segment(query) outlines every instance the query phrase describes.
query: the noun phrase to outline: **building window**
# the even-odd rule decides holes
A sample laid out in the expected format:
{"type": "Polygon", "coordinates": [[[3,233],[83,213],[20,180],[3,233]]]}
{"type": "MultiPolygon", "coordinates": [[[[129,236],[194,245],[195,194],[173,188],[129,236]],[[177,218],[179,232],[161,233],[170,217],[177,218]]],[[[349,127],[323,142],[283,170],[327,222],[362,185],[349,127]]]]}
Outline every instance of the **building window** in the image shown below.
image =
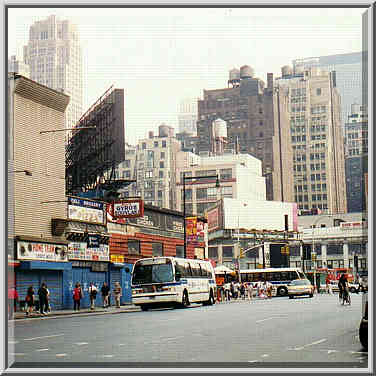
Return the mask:
{"type": "Polygon", "coordinates": [[[164,168],[164,161],[160,161],[160,168],[164,168]]]}
{"type": "Polygon", "coordinates": [[[322,93],[321,88],[317,88],[316,91],[316,95],[319,95],[317,96],[321,95],[321,91],[322,93]]]}
{"type": "MultiPolygon", "coordinates": [[[[191,201],[192,199],[192,189],[186,189],[185,191],[186,201],[191,201]]],[[[182,200],[184,200],[183,194],[183,190],[182,189],[181,194],[182,200]]]]}
{"type": "Polygon", "coordinates": [[[209,199],[212,198],[216,198],[217,196],[217,188],[207,188],[207,196],[209,199]]]}
{"type": "Polygon", "coordinates": [[[152,246],[152,255],[155,256],[163,256],[163,244],[161,243],[154,243],[153,241],[152,246]]]}
{"type": "Polygon", "coordinates": [[[207,188],[198,188],[196,191],[196,199],[199,200],[207,199],[207,188]]]}
{"type": "Polygon", "coordinates": [[[165,158],[165,152],[161,152],[160,158],[163,159],[165,158]]]}
{"type": "Polygon", "coordinates": [[[165,148],[167,144],[166,141],[162,141],[162,147],[165,148]]]}
{"type": "Polygon", "coordinates": [[[208,250],[208,257],[211,259],[218,259],[218,247],[209,247],[208,250]]]}
{"type": "Polygon", "coordinates": [[[163,171],[159,171],[159,178],[163,178],[164,176],[164,172],[163,171]]]}
{"type": "Polygon", "coordinates": [[[220,177],[221,181],[223,179],[231,179],[232,177],[232,169],[221,169],[220,172],[220,177]]]}
{"type": "Polygon", "coordinates": [[[222,195],[228,197],[232,197],[233,191],[233,187],[231,186],[227,187],[221,187],[222,195]]]}
{"type": "Polygon", "coordinates": [[[129,160],[125,160],[124,163],[124,168],[130,168],[131,161],[129,160]]]}
{"type": "Polygon", "coordinates": [[[154,141],[154,147],[156,147],[156,149],[159,145],[158,141],[154,141]]]}
{"type": "Polygon", "coordinates": [[[223,257],[226,258],[232,258],[233,256],[233,247],[231,246],[223,246],[222,251],[223,249],[223,257]]]}
{"type": "Polygon", "coordinates": [[[147,179],[148,178],[152,178],[153,176],[153,171],[145,171],[145,178],[147,179]]]}
{"type": "Polygon", "coordinates": [[[182,257],[183,259],[184,255],[184,246],[176,245],[176,257],[182,257]]]}
{"type": "Polygon", "coordinates": [[[128,254],[131,255],[139,255],[140,253],[140,241],[136,240],[128,240],[127,244],[128,246],[128,254]]]}
{"type": "Polygon", "coordinates": [[[142,143],[142,149],[146,149],[146,143],[142,143]]]}
{"type": "Polygon", "coordinates": [[[162,199],[163,197],[163,191],[158,191],[158,199],[162,199]]]}
{"type": "Polygon", "coordinates": [[[130,178],[131,175],[129,170],[125,170],[127,171],[123,171],[123,178],[130,178]]]}

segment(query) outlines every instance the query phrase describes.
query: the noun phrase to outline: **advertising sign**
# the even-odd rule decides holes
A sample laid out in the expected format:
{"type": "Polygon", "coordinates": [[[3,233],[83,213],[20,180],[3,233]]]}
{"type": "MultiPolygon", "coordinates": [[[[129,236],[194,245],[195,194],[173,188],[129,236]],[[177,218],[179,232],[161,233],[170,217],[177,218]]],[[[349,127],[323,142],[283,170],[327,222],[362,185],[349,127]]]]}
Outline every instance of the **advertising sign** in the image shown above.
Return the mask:
{"type": "Polygon", "coordinates": [[[32,242],[21,241],[17,243],[17,258],[20,260],[35,260],[46,261],[63,262],[68,261],[67,252],[67,247],[64,245],[52,244],[32,242]]]}
{"type": "Polygon", "coordinates": [[[367,222],[363,221],[360,221],[356,222],[344,222],[340,223],[340,228],[343,229],[353,229],[366,228],[367,226],[367,222]]]}
{"type": "Polygon", "coordinates": [[[90,235],[90,234],[88,235],[87,246],[89,248],[99,248],[99,243],[100,235],[90,235]]]}
{"type": "Polygon", "coordinates": [[[106,224],[105,207],[105,203],[90,200],[73,197],[68,197],[68,219],[76,220],[98,224],[106,224]]]}
{"type": "Polygon", "coordinates": [[[120,218],[127,218],[142,217],[144,213],[144,205],[143,200],[139,199],[133,199],[135,200],[118,201],[114,202],[112,210],[113,216],[115,219],[120,218]]]}
{"type": "Polygon", "coordinates": [[[208,228],[208,232],[213,231],[219,228],[219,207],[217,207],[207,212],[208,228]]]}
{"type": "Polygon", "coordinates": [[[124,263],[124,255],[118,254],[112,254],[110,255],[111,261],[111,262],[116,263],[124,263]]]}
{"type": "Polygon", "coordinates": [[[98,244],[98,247],[88,247],[88,243],[84,242],[71,242],[68,246],[68,258],[71,260],[76,260],[99,261],[110,261],[109,252],[109,246],[104,244],[98,244]]]}
{"type": "Polygon", "coordinates": [[[197,241],[197,217],[187,217],[186,220],[186,232],[187,240],[188,242],[197,241]]]}

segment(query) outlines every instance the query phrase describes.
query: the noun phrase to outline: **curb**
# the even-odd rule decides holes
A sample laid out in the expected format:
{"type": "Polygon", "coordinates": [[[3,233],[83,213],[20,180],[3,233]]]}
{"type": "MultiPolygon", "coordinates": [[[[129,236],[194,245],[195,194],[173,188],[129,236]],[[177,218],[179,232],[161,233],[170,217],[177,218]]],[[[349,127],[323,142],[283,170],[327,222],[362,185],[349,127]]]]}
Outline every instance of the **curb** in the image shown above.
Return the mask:
{"type": "Polygon", "coordinates": [[[137,312],[142,310],[137,307],[130,307],[122,309],[111,311],[95,311],[69,312],[50,314],[44,316],[37,314],[34,316],[29,316],[23,315],[25,316],[14,317],[13,320],[8,320],[9,322],[13,322],[19,320],[24,320],[29,321],[38,319],[42,320],[49,319],[54,319],[62,317],[71,316],[69,317],[76,316],[81,316],[79,317],[87,316],[100,315],[113,314],[117,314],[131,312],[137,312]]]}

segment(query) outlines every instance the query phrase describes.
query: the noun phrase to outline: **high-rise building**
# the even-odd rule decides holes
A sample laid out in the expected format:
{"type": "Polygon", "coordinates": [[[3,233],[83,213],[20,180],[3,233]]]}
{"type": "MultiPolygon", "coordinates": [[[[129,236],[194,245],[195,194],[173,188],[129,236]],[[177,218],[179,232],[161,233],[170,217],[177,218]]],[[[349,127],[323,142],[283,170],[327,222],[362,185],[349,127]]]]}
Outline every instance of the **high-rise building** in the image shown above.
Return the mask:
{"type": "Polygon", "coordinates": [[[292,64],[294,69],[296,68],[304,70],[313,67],[321,68],[329,72],[336,72],[334,77],[336,85],[341,97],[341,119],[343,126],[348,116],[351,112],[351,105],[354,103],[364,103],[365,99],[362,95],[362,62],[364,59],[362,52],[357,52],[353,53],[350,53],[298,59],[293,60],[292,64]]]}
{"type": "Polygon", "coordinates": [[[82,114],[83,102],[83,71],[82,54],[77,26],[66,20],[59,20],[55,15],[51,15],[47,19],[36,22],[30,27],[28,44],[24,48],[24,63],[28,65],[30,69],[30,78],[35,81],[46,86],[66,94],[70,96],[70,102],[66,112],[65,123],[65,128],[71,128],[75,126],[82,114]]]}
{"type": "Polygon", "coordinates": [[[197,132],[199,139],[197,148],[200,155],[212,155],[216,153],[238,152],[252,155],[262,161],[262,174],[266,179],[266,194],[267,200],[272,200],[292,202],[294,198],[293,191],[293,169],[290,130],[287,125],[289,120],[288,107],[288,94],[283,88],[279,89],[273,87],[273,74],[267,73],[267,88],[262,80],[255,78],[253,69],[245,64],[239,70],[235,68],[229,72],[228,88],[212,90],[204,90],[203,99],[198,101],[198,113],[197,132]],[[215,131],[218,124],[218,133],[215,131]]]}
{"type": "Polygon", "coordinates": [[[302,210],[319,209],[331,214],[347,212],[344,161],[343,129],[340,120],[340,96],[337,89],[334,74],[315,67],[306,70],[295,67],[294,71],[290,66],[283,66],[282,71],[282,76],[276,80],[276,85],[288,91],[289,95],[289,104],[291,136],[294,164],[293,168],[295,200],[298,204],[298,209],[302,210]]]}
{"type": "Polygon", "coordinates": [[[181,101],[179,105],[178,120],[178,125],[179,133],[183,133],[183,132],[187,133],[191,135],[196,135],[197,129],[196,122],[197,124],[198,98],[190,98],[189,99],[185,99],[181,101]]]}
{"type": "Polygon", "coordinates": [[[8,72],[11,72],[16,73],[25,77],[30,78],[30,70],[28,65],[24,64],[24,62],[19,60],[17,60],[16,55],[12,55],[10,59],[8,59],[8,72]]]}
{"type": "Polygon", "coordinates": [[[366,194],[365,190],[366,180],[366,174],[368,170],[368,118],[365,106],[356,104],[351,105],[352,111],[345,126],[345,166],[346,182],[347,202],[348,212],[360,212],[366,210],[366,194]]]}
{"type": "Polygon", "coordinates": [[[138,180],[122,191],[123,197],[140,197],[144,200],[146,204],[168,209],[176,209],[176,155],[181,148],[181,144],[174,136],[174,128],[163,124],[159,126],[159,133],[156,137],[153,132],[149,132],[149,138],[139,140],[137,147],[128,147],[125,152],[126,158],[118,167],[117,177],[125,179],[131,179],[138,180]]]}

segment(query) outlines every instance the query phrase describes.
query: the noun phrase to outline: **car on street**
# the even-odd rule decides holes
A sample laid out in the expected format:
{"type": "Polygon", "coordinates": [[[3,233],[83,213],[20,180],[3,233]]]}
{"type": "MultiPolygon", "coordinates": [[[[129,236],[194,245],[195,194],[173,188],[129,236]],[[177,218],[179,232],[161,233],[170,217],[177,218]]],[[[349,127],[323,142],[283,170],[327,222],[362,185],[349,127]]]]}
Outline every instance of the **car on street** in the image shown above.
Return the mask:
{"type": "Polygon", "coordinates": [[[364,349],[368,349],[368,292],[363,292],[362,295],[362,316],[359,328],[359,339],[364,349]]]}
{"type": "MultiPolygon", "coordinates": [[[[360,289],[360,286],[357,284],[352,283],[348,283],[349,287],[350,294],[351,293],[358,293],[360,289]]],[[[331,288],[332,292],[336,293],[339,292],[338,281],[339,280],[333,280],[335,281],[330,281],[331,288]]]]}
{"type": "Polygon", "coordinates": [[[314,288],[310,281],[306,279],[298,279],[300,280],[295,280],[291,281],[288,285],[288,295],[290,299],[292,299],[296,296],[300,296],[307,295],[310,297],[313,297],[314,288]]]}

